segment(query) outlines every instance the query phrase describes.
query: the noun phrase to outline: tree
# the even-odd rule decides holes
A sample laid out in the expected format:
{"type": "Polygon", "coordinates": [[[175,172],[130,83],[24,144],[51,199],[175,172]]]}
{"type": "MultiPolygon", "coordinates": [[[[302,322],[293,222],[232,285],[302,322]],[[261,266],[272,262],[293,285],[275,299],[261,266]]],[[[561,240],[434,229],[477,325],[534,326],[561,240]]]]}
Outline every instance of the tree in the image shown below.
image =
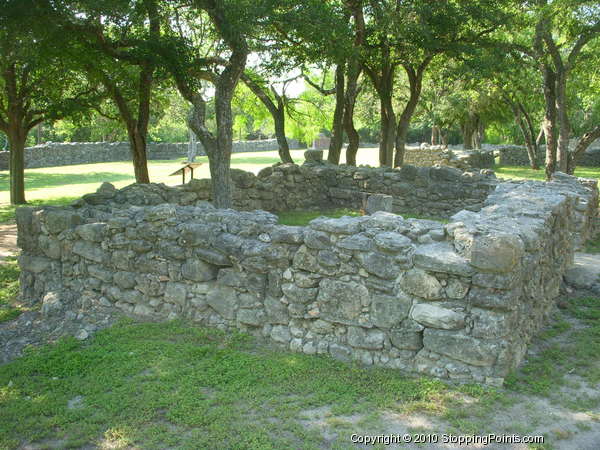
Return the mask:
{"type": "MultiPolygon", "coordinates": [[[[271,52],[279,57],[279,62],[274,65],[281,68],[283,63],[288,67],[301,67],[304,79],[317,91],[326,96],[335,96],[335,107],[327,129],[331,130],[331,137],[328,154],[328,161],[334,164],[339,164],[343,143],[344,131],[351,123],[354,104],[352,92],[347,92],[346,79],[350,71],[349,59],[352,51],[352,34],[349,25],[350,16],[338,0],[308,0],[300,3],[292,0],[279,1],[279,12],[274,18],[270,35],[276,43],[277,53],[271,52]],[[327,78],[332,67],[334,67],[333,87],[327,88],[311,80],[309,74],[314,68],[323,75],[323,82],[327,78]]],[[[353,81],[348,80],[350,88],[353,81]]]]}
{"type": "Polygon", "coordinates": [[[407,133],[421,93],[423,77],[429,65],[437,55],[444,54],[449,58],[461,55],[502,24],[506,16],[503,9],[503,2],[493,2],[488,0],[443,2],[401,2],[382,0],[347,0],[345,4],[352,14],[358,40],[361,44],[361,61],[363,69],[371,80],[380,100],[381,124],[380,165],[397,166],[402,164],[407,133]],[[394,108],[394,85],[400,66],[406,74],[409,87],[409,96],[398,118],[394,108]]]}
{"type": "Polygon", "coordinates": [[[70,63],[83,69],[91,83],[100,86],[115,105],[118,115],[111,116],[102,111],[99,105],[93,105],[99,113],[122,121],[127,131],[137,183],[149,183],[146,149],[150,116],[150,106],[159,74],[155,48],[160,41],[162,16],[158,0],[83,0],[76,2],[65,0],[40,0],[45,7],[42,18],[50,21],[55,32],[53,39],[63,47],[64,52],[70,63]]]}
{"type": "Polygon", "coordinates": [[[201,141],[208,155],[212,184],[212,192],[213,204],[218,208],[230,208],[232,204],[230,169],[230,162],[232,147],[232,128],[233,122],[231,104],[235,89],[244,71],[251,48],[249,41],[255,28],[268,9],[268,2],[257,4],[248,0],[232,3],[226,0],[197,0],[189,4],[176,5],[175,17],[170,32],[170,39],[164,41],[159,51],[166,68],[170,71],[182,96],[192,105],[192,111],[188,119],[189,126],[201,141]],[[212,132],[206,125],[207,91],[202,87],[206,81],[213,85],[216,122],[216,133],[212,132]]]}
{"type": "Polygon", "coordinates": [[[589,58],[585,51],[600,34],[600,7],[596,1],[583,0],[561,1],[537,0],[526,5],[530,6],[526,17],[531,17],[529,30],[514,37],[512,42],[515,49],[533,60],[537,67],[542,79],[545,110],[542,124],[546,142],[546,173],[548,180],[554,171],[573,172],[577,159],[585,150],[596,133],[592,129],[586,138],[582,139],[574,152],[569,152],[569,143],[571,132],[571,121],[569,115],[569,100],[568,89],[572,74],[579,64],[589,58]]]}
{"type": "Polygon", "coordinates": [[[0,12],[0,130],[6,134],[10,153],[10,204],[26,204],[25,193],[24,166],[24,151],[28,133],[39,124],[56,120],[81,111],[85,108],[84,104],[92,98],[98,99],[97,93],[86,85],[85,80],[77,71],[71,69],[69,65],[53,47],[46,37],[35,36],[32,30],[22,25],[23,21],[28,19],[32,20],[31,11],[26,4],[18,1],[12,1],[5,4],[0,12]]]}
{"type": "Polygon", "coordinates": [[[241,75],[241,78],[267,109],[273,118],[275,134],[278,144],[278,151],[282,162],[287,163],[293,163],[286,135],[285,121],[286,119],[286,105],[288,101],[286,94],[286,90],[289,83],[296,78],[291,78],[282,82],[282,89],[280,94],[273,83],[269,84],[266,80],[257,74],[247,71],[241,75]]]}

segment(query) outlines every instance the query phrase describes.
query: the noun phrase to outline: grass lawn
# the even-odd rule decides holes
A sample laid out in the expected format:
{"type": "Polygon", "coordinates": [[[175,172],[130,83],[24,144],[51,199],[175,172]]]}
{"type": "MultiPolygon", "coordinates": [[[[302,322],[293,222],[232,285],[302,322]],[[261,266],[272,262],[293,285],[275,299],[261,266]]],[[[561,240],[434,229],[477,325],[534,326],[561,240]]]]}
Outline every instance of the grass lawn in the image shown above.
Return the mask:
{"type": "Polygon", "coordinates": [[[278,213],[279,223],[283,225],[301,226],[305,226],[312,220],[318,217],[323,216],[338,218],[344,216],[358,217],[362,214],[358,211],[345,208],[341,208],[339,209],[312,211],[287,211],[278,213]]]}
{"type": "Polygon", "coordinates": [[[16,260],[16,258],[8,258],[0,263],[0,323],[16,318],[21,312],[20,308],[15,304],[19,291],[18,279],[20,270],[16,260]]]}
{"type": "MultiPolygon", "coordinates": [[[[493,169],[499,178],[516,179],[530,179],[544,181],[545,179],[545,173],[543,169],[538,170],[534,170],[527,167],[505,166],[497,166],[493,169]]],[[[576,169],[575,176],[586,178],[600,179],[600,168],[582,167],[576,169]]]]}

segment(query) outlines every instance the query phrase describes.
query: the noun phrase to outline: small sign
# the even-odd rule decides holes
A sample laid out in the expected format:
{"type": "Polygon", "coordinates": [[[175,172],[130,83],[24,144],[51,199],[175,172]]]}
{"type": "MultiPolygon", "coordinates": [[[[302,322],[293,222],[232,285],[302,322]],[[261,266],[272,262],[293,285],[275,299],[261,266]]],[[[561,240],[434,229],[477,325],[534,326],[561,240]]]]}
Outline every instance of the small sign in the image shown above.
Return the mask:
{"type": "Polygon", "coordinates": [[[185,184],[186,173],[190,172],[190,180],[193,179],[193,175],[194,169],[202,165],[202,163],[186,163],[185,165],[176,171],[169,175],[171,176],[182,175],[182,184],[185,184]]]}

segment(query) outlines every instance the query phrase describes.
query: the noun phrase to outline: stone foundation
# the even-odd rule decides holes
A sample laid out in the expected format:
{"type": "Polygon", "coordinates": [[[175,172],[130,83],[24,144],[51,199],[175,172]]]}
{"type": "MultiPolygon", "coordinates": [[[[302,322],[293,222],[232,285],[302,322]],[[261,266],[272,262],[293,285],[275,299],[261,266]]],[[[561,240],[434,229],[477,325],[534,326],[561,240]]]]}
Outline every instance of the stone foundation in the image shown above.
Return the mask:
{"type": "MultiPolygon", "coordinates": [[[[314,161],[310,161],[301,166],[293,164],[284,164],[264,169],[257,175],[237,169],[231,170],[234,185],[233,194],[234,208],[241,210],[265,210],[274,212],[300,209],[305,210],[344,207],[354,209],[365,209],[369,195],[382,194],[392,196],[392,213],[410,213],[441,218],[447,218],[464,208],[474,211],[481,209],[489,193],[494,190],[498,182],[493,172],[487,170],[464,172],[454,168],[441,166],[427,167],[404,166],[400,169],[340,166],[314,161]]],[[[171,187],[163,185],[152,185],[148,187],[132,185],[120,191],[104,191],[84,196],[81,204],[99,205],[108,201],[116,206],[161,204],[166,202],[190,206],[200,200],[211,201],[211,179],[195,179],[183,186],[171,187]]]]}
{"type": "Polygon", "coordinates": [[[76,300],[155,320],[180,318],[225,330],[237,329],[269,340],[291,350],[311,354],[326,354],[335,358],[457,380],[501,384],[507,373],[521,362],[530,339],[545,322],[553,308],[563,273],[572,260],[574,249],[590,236],[597,213],[598,195],[596,183],[562,175],[550,183],[532,182],[499,183],[489,174],[458,174],[454,169],[405,167],[400,170],[336,168],[325,165],[286,166],[267,169],[259,176],[235,172],[237,205],[288,206],[350,204],[369,192],[389,193],[396,205],[420,199],[424,205],[434,203],[427,195],[455,196],[441,211],[453,212],[450,223],[407,218],[383,211],[370,216],[314,219],[307,227],[279,226],[275,215],[264,211],[217,210],[205,201],[207,181],[197,180],[176,189],[158,185],[132,186],[117,191],[108,184],[73,207],[19,208],[18,213],[22,300],[35,304],[76,300]],[[478,193],[476,211],[454,211],[457,198],[475,200],[469,189],[478,193]]]}

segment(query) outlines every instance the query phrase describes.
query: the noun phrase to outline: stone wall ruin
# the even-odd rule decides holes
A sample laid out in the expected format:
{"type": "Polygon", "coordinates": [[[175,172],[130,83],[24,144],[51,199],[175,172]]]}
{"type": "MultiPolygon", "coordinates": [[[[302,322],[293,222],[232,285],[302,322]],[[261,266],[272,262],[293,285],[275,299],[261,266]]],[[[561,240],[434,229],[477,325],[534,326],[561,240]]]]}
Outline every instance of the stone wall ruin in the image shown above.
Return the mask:
{"type": "Polygon", "coordinates": [[[277,225],[277,216],[264,211],[216,210],[206,200],[206,181],[199,180],[175,189],[163,185],[131,186],[117,191],[108,184],[71,207],[19,208],[18,215],[22,298],[32,304],[58,299],[65,304],[92,305],[157,320],[184,318],[203,325],[226,330],[238,329],[298,352],[327,355],[341,359],[455,380],[498,384],[523,358],[528,342],[552,312],[563,273],[572,260],[574,250],[590,236],[597,213],[598,193],[596,183],[559,174],[551,183],[530,181],[500,183],[489,173],[457,173],[454,169],[405,167],[400,170],[336,167],[311,163],[301,167],[288,165],[266,169],[258,177],[234,171],[236,204],[244,208],[324,206],[337,202],[350,205],[372,192],[393,194],[395,207],[417,201],[433,206],[432,194],[442,196],[448,204],[436,212],[451,218],[449,223],[405,218],[382,211],[370,216],[314,219],[307,227],[277,225]],[[470,203],[470,209],[456,210],[459,199],[470,203]]]}

